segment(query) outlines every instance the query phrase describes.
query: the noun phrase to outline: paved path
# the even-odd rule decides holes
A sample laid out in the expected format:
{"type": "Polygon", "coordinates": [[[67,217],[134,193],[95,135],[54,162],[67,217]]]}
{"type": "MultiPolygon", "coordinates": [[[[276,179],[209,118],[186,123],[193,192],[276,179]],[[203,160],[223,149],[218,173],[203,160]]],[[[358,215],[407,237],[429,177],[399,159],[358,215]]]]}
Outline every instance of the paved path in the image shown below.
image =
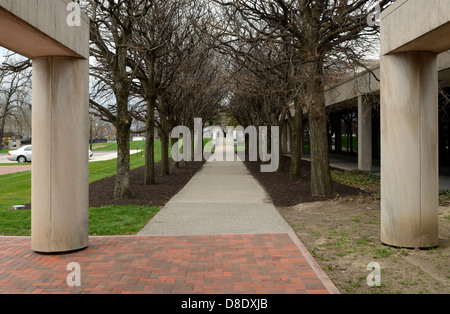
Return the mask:
{"type": "Polygon", "coordinates": [[[335,287],[268,199],[264,191],[249,173],[242,162],[213,162],[206,165],[149,223],[137,236],[91,237],[88,248],[74,253],[58,255],[42,255],[30,250],[30,237],[0,237],[0,293],[140,293],[189,294],[193,293],[208,294],[277,294],[281,293],[298,294],[339,293],[335,287]],[[81,286],[69,287],[66,280],[68,275],[67,265],[74,262],[79,264],[81,273],[81,286]]]}
{"type": "Polygon", "coordinates": [[[169,201],[166,205],[139,234],[140,235],[221,234],[250,233],[287,233],[293,231],[272,204],[264,190],[248,171],[242,161],[228,162],[215,162],[206,162],[203,167],[180,192],[169,201]]]}
{"type": "Polygon", "coordinates": [[[20,165],[4,166],[0,166],[0,176],[2,175],[14,173],[27,171],[31,171],[31,165],[29,164],[27,165],[20,165]]]}
{"type": "Polygon", "coordinates": [[[184,294],[189,293],[212,294],[263,294],[296,293],[323,294],[329,292],[289,235],[284,234],[244,235],[162,236],[123,237],[91,237],[89,248],[75,253],[58,255],[41,255],[29,250],[30,238],[0,237],[0,293],[95,293],[184,294]],[[67,278],[71,272],[66,270],[69,263],[77,263],[80,267],[80,286],[68,287],[67,278]]]}

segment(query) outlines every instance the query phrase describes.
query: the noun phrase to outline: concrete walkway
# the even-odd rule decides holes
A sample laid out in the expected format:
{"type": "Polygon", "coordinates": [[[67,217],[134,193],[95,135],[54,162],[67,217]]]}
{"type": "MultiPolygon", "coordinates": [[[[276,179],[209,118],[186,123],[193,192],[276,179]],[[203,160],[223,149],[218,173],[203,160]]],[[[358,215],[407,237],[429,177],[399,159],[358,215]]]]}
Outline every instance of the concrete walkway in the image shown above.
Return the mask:
{"type": "Polygon", "coordinates": [[[286,233],[294,232],[281,216],[269,199],[264,190],[248,171],[242,161],[230,161],[218,162],[206,162],[203,167],[180,192],[169,201],[166,205],[138,235],[174,235],[187,234],[191,235],[208,234],[264,233],[286,233]]]}

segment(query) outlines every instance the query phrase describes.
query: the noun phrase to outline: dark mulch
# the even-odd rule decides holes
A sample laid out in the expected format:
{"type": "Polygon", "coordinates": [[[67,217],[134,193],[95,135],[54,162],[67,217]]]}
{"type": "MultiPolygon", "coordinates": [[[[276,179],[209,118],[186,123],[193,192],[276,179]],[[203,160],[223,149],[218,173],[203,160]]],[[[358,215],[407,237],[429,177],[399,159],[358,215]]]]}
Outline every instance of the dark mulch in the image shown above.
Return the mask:
{"type": "MultiPolygon", "coordinates": [[[[333,199],[338,195],[324,196],[310,196],[310,176],[311,166],[310,162],[302,160],[301,164],[302,170],[302,178],[298,181],[293,181],[289,180],[290,158],[283,155],[284,165],[284,173],[262,173],[260,170],[260,162],[245,162],[245,164],[252,174],[266,190],[275,206],[282,207],[292,206],[303,203],[333,199]]],[[[351,187],[335,182],[333,182],[335,190],[335,193],[342,197],[349,196],[355,196],[366,193],[360,189],[351,187]]]]}
{"type": "Polygon", "coordinates": [[[132,196],[130,199],[114,200],[113,196],[116,176],[106,178],[90,184],[89,189],[89,205],[94,208],[111,205],[136,205],[163,206],[188,183],[193,176],[202,166],[205,162],[190,162],[178,168],[171,169],[171,175],[161,176],[161,163],[155,164],[156,181],[156,185],[148,186],[144,186],[144,167],[136,169],[131,171],[131,182],[132,196]]]}

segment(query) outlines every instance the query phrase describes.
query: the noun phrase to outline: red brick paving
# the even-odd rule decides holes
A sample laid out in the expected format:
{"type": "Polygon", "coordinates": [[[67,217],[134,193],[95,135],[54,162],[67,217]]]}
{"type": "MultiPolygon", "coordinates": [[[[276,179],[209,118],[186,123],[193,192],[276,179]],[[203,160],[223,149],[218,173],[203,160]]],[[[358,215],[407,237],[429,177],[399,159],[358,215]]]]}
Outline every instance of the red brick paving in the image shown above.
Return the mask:
{"type": "Polygon", "coordinates": [[[313,294],[330,292],[316,273],[311,265],[309,257],[304,255],[288,234],[247,234],[242,235],[160,236],[92,237],[88,248],[77,252],[59,255],[44,255],[33,252],[30,247],[30,238],[20,237],[0,237],[0,293],[102,293],[181,294],[190,293],[213,294],[229,294],[233,293],[246,294],[313,294]],[[67,265],[73,261],[81,266],[81,287],[68,287],[66,279],[70,273],[67,269],[67,265]]]}
{"type": "Polygon", "coordinates": [[[28,171],[30,171],[32,166],[30,165],[21,165],[17,166],[15,165],[13,166],[0,166],[0,175],[3,175],[13,173],[28,171]]]}

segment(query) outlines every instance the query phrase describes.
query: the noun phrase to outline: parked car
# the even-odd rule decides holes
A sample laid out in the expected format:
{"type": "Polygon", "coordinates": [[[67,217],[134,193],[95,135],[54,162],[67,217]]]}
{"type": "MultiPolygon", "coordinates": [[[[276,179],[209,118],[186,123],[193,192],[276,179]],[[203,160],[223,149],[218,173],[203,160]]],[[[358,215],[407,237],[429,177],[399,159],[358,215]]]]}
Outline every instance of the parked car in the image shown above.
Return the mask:
{"type": "Polygon", "coordinates": [[[10,151],[8,153],[7,159],[11,161],[16,161],[20,163],[22,163],[31,162],[32,158],[32,147],[31,145],[27,145],[20,148],[18,150],[10,151]]]}
{"type": "MultiPolygon", "coordinates": [[[[11,151],[9,151],[7,159],[11,161],[17,161],[21,163],[31,162],[32,158],[32,145],[27,145],[29,146],[24,146],[21,148],[17,150],[11,151]]],[[[89,149],[89,158],[93,157],[93,152],[89,149]]]]}

